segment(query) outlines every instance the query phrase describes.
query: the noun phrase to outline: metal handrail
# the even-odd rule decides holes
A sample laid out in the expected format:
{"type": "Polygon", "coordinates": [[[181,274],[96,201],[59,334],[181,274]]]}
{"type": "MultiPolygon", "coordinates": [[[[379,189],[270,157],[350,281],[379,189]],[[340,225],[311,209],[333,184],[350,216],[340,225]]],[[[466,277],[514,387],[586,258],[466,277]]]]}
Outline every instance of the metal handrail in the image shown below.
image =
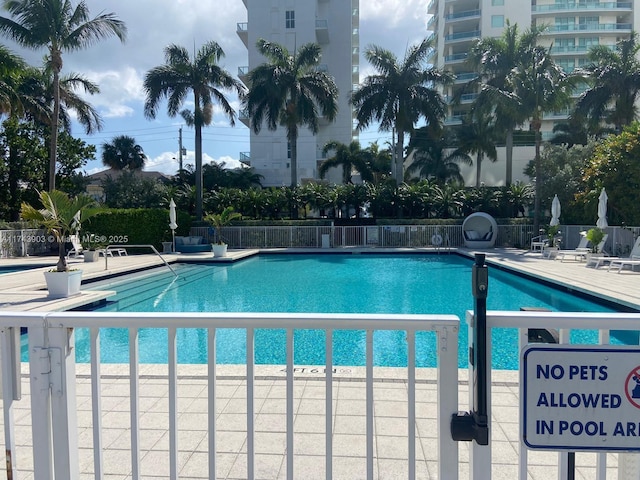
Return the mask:
{"type": "Polygon", "coordinates": [[[113,244],[115,245],[108,245],[105,249],[105,270],[109,269],[108,268],[108,256],[107,251],[108,252],[110,248],[143,248],[148,247],[152,249],[153,251],[171,271],[177,278],[178,275],[170,265],[166,261],[153,245],[149,244],[136,244],[132,245],[132,244],[119,245],[113,244]]]}

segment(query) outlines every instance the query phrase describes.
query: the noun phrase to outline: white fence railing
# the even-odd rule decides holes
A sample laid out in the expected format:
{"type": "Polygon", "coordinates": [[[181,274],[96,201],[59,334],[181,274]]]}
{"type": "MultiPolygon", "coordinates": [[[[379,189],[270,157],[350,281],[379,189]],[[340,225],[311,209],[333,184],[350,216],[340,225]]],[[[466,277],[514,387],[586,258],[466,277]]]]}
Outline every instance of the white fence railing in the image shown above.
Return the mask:
{"type": "MultiPolygon", "coordinates": [[[[286,414],[286,478],[301,478],[295,473],[296,437],[294,430],[294,330],[302,328],[324,330],[326,355],[325,394],[325,438],[326,478],[333,478],[333,332],[337,330],[366,330],[366,478],[374,478],[373,331],[398,330],[406,332],[408,393],[407,416],[407,472],[410,479],[416,478],[416,331],[435,331],[437,340],[438,368],[437,378],[439,479],[458,479],[458,446],[449,433],[449,421],[458,406],[458,318],[450,315],[379,315],[303,314],[172,314],[150,313],[121,314],[77,313],[2,313],[0,317],[0,330],[5,440],[9,478],[18,478],[14,410],[20,398],[19,332],[21,327],[28,327],[29,370],[31,405],[33,475],[36,480],[79,478],[79,468],[75,349],[75,328],[90,328],[91,362],[91,403],[94,477],[101,478],[107,474],[103,457],[108,454],[104,449],[100,349],[100,329],[105,327],[128,328],[129,347],[130,459],[130,478],[141,479],[141,440],[139,333],[141,328],[168,329],[168,399],[169,467],[163,475],[177,480],[179,469],[178,431],[180,420],[178,411],[179,389],[177,377],[177,328],[202,328],[207,330],[208,345],[215,345],[217,328],[243,329],[246,333],[246,479],[255,477],[256,434],[254,333],[256,329],[286,329],[286,395],[282,400],[286,414]]],[[[216,437],[216,393],[219,381],[216,375],[216,348],[208,348],[208,465],[195,476],[215,479],[219,446],[216,437]]],[[[20,442],[21,448],[29,448],[30,442],[20,442]]]]}
{"type": "MultiPolygon", "coordinates": [[[[366,226],[328,226],[251,226],[223,227],[222,235],[231,248],[310,248],[333,247],[460,247],[465,244],[461,225],[388,225],[366,226]],[[442,238],[442,243],[436,245],[434,238],[442,238]]],[[[540,234],[532,231],[533,225],[499,225],[495,247],[514,247],[528,249],[532,237],[540,234]]],[[[630,251],[635,239],[640,233],[640,227],[608,227],[609,238],[605,249],[608,253],[624,255],[630,251]]],[[[575,248],[580,240],[580,232],[594,227],[578,225],[576,226],[561,226],[563,248],[575,248]]],[[[214,242],[213,233],[208,227],[194,227],[189,234],[203,237],[208,242],[214,242]]]]}
{"type": "MultiPolygon", "coordinates": [[[[569,343],[570,330],[598,330],[600,344],[609,344],[611,330],[639,331],[640,327],[640,314],[534,312],[488,311],[486,316],[487,320],[487,365],[491,365],[491,334],[493,328],[519,328],[519,348],[513,354],[519,354],[519,350],[529,343],[528,329],[533,327],[544,329],[559,329],[559,343],[569,343]]],[[[492,428],[490,428],[490,440],[488,446],[482,446],[472,443],[470,455],[473,460],[470,465],[470,480],[490,480],[492,470],[491,466],[492,456],[491,444],[492,428]]],[[[638,455],[632,454],[619,454],[617,479],[635,479],[640,478],[638,455]]],[[[607,478],[606,453],[582,453],[592,459],[595,455],[595,462],[591,461],[588,465],[596,465],[596,480],[603,480],[607,478]]],[[[528,451],[520,440],[518,456],[518,479],[523,480],[528,479],[528,451]]],[[[563,480],[568,478],[567,453],[558,453],[557,478],[563,480]]],[[[487,402],[488,408],[487,417],[492,418],[491,407],[491,368],[486,375],[487,389],[489,396],[487,402]]],[[[473,338],[474,320],[473,312],[468,311],[466,317],[469,330],[469,338],[473,338]]],[[[470,410],[474,404],[473,389],[470,387],[470,410]]],[[[473,370],[470,365],[470,375],[473,370]]],[[[524,412],[519,412],[520,418],[524,412]]]]}
{"type": "Polygon", "coordinates": [[[55,246],[53,236],[47,235],[46,231],[41,229],[23,229],[19,230],[0,230],[0,258],[6,258],[42,254],[50,252],[53,246],[55,246]]]}

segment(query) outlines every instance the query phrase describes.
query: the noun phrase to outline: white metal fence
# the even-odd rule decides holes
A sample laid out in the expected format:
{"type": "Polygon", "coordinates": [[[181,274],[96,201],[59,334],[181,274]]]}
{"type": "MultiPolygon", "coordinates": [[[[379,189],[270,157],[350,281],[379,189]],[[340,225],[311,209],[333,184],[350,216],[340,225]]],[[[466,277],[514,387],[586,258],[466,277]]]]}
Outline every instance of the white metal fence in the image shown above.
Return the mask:
{"type": "MultiPolygon", "coordinates": [[[[595,330],[599,332],[599,343],[604,345],[610,343],[610,330],[638,331],[640,327],[640,314],[535,312],[487,311],[487,365],[491,365],[492,347],[491,348],[492,329],[501,328],[519,328],[519,350],[529,343],[528,329],[533,327],[538,328],[559,330],[559,343],[568,343],[571,329],[588,330],[595,330]]],[[[490,440],[488,446],[479,446],[474,442],[471,446],[470,480],[490,480],[492,456],[491,442],[492,428],[490,428],[490,440]]],[[[639,456],[634,454],[619,454],[617,479],[640,479],[639,456]]],[[[606,453],[583,453],[596,459],[588,465],[595,465],[596,480],[606,480],[607,476],[606,453]]],[[[518,479],[523,480],[528,479],[528,452],[521,440],[518,455],[518,479]]],[[[558,453],[557,478],[564,480],[568,478],[567,453],[558,453]]],[[[466,318],[469,330],[469,338],[473,338],[474,320],[474,313],[468,310],[466,318]]],[[[486,374],[487,391],[491,392],[492,379],[490,368],[486,374]]],[[[491,396],[489,392],[487,416],[491,418],[491,396]]],[[[470,387],[470,410],[474,404],[473,389],[470,387]]],[[[519,351],[513,353],[518,355],[519,351]]],[[[519,412],[521,418],[523,413],[519,412]]]]}
{"type": "MultiPolygon", "coordinates": [[[[465,244],[461,225],[379,225],[377,226],[248,226],[226,227],[222,229],[224,239],[231,248],[285,248],[358,247],[460,247],[465,244]]],[[[529,249],[531,237],[539,235],[539,231],[534,234],[532,225],[499,225],[495,247],[515,247],[529,249]]],[[[605,230],[610,235],[604,250],[611,254],[622,255],[629,252],[636,238],[640,233],[640,227],[609,227],[605,230]]],[[[561,226],[563,248],[575,248],[580,240],[580,233],[594,226],[575,225],[577,226],[561,226]]],[[[211,230],[206,227],[195,227],[191,229],[191,235],[203,236],[207,242],[214,242],[211,230]]]]}
{"type": "Polygon", "coordinates": [[[22,229],[20,230],[0,230],[0,258],[4,258],[42,254],[50,252],[54,243],[53,237],[47,235],[45,230],[39,229],[22,229]]]}
{"type": "MultiPolygon", "coordinates": [[[[168,391],[169,471],[163,475],[175,479],[179,478],[178,429],[177,328],[206,328],[209,347],[215,345],[217,328],[233,328],[246,330],[246,472],[249,480],[255,477],[255,384],[254,335],[256,328],[285,329],[287,366],[285,407],[286,415],[286,477],[299,479],[293,467],[297,448],[294,427],[294,330],[302,328],[324,330],[326,351],[325,400],[326,478],[332,478],[333,442],[332,438],[333,396],[333,332],[337,330],[366,330],[366,478],[374,478],[373,331],[400,330],[406,332],[408,393],[407,416],[407,472],[410,479],[416,478],[416,356],[415,333],[421,331],[436,331],[438,370],[438,428],[439,479],[458,479],[458,446],[449,435],[449,422],[458,405],[458,317],[448,315],[245,314],[171,314],[149,313],[124,314],[68,313],[34,314],[30,313],[0,314],[0,337],[2,349],[2,376],[5,440],[9,478],[17,478],[15,422],[13,412],[20,396],[19,332],[21,327],[28,327],[28,336],[34,478],[40,480],[79,478],[75,348],[74,328],[85,327],[90,328],[93,461],[95,479],[105,476],[104,441],[102,435],[100,333],[102,327],[127,328],[129,341],[129,386],[131,449],[131,479],[143,478],[141,461],[139,332],[141,328],[168,329],[168,391]]],[[[216,478],[218,447],[216,436],[216,393],[218,386],[216,371],[216,348],[208,348],[208,464],[197,477],[216,478]]]]}

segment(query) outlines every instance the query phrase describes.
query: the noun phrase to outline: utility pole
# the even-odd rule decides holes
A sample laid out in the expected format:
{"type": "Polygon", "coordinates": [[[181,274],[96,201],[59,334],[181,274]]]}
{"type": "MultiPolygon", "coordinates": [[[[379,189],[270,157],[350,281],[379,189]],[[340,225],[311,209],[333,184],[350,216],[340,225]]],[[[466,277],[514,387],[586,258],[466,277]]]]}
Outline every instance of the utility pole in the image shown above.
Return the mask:
{"type": "Polygon", "coordinates": [[[181,172],[183,168],[183,156],[182,135],[182,127],[180,127],[179,130],[179,156],[178,154],[179,162],[179,172],[181,172]]]}

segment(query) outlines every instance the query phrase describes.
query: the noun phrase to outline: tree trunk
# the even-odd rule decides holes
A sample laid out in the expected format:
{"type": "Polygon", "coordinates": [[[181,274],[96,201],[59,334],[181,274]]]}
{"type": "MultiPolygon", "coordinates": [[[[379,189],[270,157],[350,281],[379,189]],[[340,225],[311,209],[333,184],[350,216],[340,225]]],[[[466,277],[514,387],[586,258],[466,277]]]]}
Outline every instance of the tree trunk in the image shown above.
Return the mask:
{"type": "Polygon", "coordinates": [[[404,161],[403,154],[404,132],[402,129],[398,128],[397,141],[396,148],[394,176],[398,185],[400,185],[403,181],[403,165],[404,161]]]}
{"type": "Polygon", "coordinates": [[[534,222],[533,231],[535,235],[539,231],[540,223],[540,197],[541,167],[540,148],[541,142],[540,123],[538,120],[535,126],[535,188],[534,211],[534,222]]]}
{"type": "Polygon", "coordinates": [[[506,168],[505,183],[507,187],[511,185],[513,178],[513,172],[512,174],[513,166],[513,129],[509,128],[506,132],[506,146],[505,144],[506,152],[506,168]]]}
{"type": "Polygon", "coordinates": [[[482,159],[481,154],[480,152],[477,153],[476,162],[476,188],[480,187],[481,167],[481,163],[482,159]]]}
{"type": "Polygon", "coordinates": [[[287,136],[289,144],[290,154],[290,158],[291,184],[291,188],[295,188],[298,184],[297,171],[297,126],[289,127],[288,135],[287,136]]]}
{"type": "Polygon", "coordinates": [[[60,69],[54,64],[53,71],[53,93],[54,101],[52,117],[50,124],[51,128],[50,137],[49,160],[49,171],[48,190],[52,192],[55,188],[56,165],[57,153],[58,130],[59,120],[60,102],[59,77],[60,69]]]}
{"type": "Polygon", "coordinates": [[[195,167],[196,199],[196,221],[202,221],[203,217],[203,186],[202,151],[202,125],[196,120],[195,129],[195,167]]]}

